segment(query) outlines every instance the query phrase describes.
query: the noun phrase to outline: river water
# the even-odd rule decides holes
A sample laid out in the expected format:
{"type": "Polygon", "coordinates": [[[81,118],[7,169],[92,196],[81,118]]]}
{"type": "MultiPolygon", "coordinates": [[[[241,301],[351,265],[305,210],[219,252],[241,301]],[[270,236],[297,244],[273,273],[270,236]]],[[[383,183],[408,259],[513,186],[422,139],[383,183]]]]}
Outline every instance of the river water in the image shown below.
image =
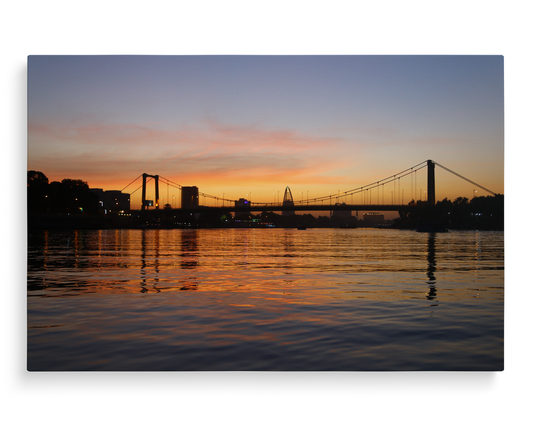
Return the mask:
{"type": "Polygon", "coordinates": [[[28,247],[27,315],[28,329],[28,371],[184,371],[237,371],[417,371],[498,371],[503,369],[504,291],[504,232],[466,231],[433,234],[402,230],[368,229],[235,229],[155,230],[30,231],[28,247]]]}

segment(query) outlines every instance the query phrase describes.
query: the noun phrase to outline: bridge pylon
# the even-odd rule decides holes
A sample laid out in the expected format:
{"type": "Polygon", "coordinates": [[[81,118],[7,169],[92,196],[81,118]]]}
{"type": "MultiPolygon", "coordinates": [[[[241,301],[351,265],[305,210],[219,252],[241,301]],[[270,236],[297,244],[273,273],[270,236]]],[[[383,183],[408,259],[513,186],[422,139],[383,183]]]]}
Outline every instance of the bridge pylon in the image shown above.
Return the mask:
{"type": "Polygon", "coordinates": [[[427,199],[429,207],[434,207],[436,202],[435,185],[435,163],[431,160],[427,160],[428,173],[427,180],[427,199]]]}
{"type": "Polygon", "coordinates": [[[157,175],[149,175],[145,173],[142,174],[143,179],[142,192],[142,205],[141,207],[142,211],[145,211],[146,205],[146,183],[147,177],[149,177],[154,178],[155,182],[155,208],[159,210],[159,176],[157,175]]]}

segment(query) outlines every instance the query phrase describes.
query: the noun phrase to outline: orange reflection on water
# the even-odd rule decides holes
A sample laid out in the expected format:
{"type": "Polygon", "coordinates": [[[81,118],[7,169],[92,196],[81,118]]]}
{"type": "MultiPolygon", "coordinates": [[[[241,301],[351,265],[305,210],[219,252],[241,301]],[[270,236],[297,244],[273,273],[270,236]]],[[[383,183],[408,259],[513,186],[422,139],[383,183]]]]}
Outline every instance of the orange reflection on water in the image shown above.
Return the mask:
{"type": "MultiPolygon", "coordinates": [[[[43,269],[34,273],[57,285],[48,295],[75,296],[85,292],[105,294],[117,293],[220,292],[244,293],[247,299],[262,299],[279,303],[320,304],[326,299],[353,299],[362,298],[380,301],[419,298],[442,302],[447,299],[474,297],[483,292],[490,293],[482,281],[473,285],[450,288],[439,284],[439,277],[448,273],[460,263],[477,274],[479,263],[484,260],[478,235],[472,241],[472,250],[461,248],[472,260],[465,263],[465,259],[449,255],[449,245],[455,242],[445,236],[423,235],[402,236],[401,246],[394,238],[384,239],[377,230],[336,233],[325,230],[306,232],[295,232],[290,230],[147,230],[115,230],[111,231],[77,231],[54,247],[50,247],[49,234],[45,233],[43,269]],[[57,258],[57,267],[49,269],[50,256],[57,258]]],[[[495,259],[495,274],[502,274],[503,255],[495,259]]],[[[468,275],[467,282],[473,283],[468,275]]]]}

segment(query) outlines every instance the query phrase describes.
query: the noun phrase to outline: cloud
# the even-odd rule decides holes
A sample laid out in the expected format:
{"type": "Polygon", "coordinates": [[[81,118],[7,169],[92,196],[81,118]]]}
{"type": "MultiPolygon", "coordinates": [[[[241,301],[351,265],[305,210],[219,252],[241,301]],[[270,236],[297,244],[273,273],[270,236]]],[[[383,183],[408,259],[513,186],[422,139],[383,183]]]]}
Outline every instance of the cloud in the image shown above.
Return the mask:
{"type": "Polygon", "coordinates": [[[209,120],[175,129],[167,128],[156,123],[148,124],[112,123],[47,123],[31,122],[28,127],[28,166],[48,174],[64,177],[110,179],[131,179],[143,172],[159,174],[174,180],[189,177],[197,179],[232,182],[236,184],[244,179],[249,182],[273,181],[331,181],[339,178],[327,175],[346,165],[346,160],[337,158],[337,151],[343,140],[337,137],[318,137],[288,129],[266,129],[257,125],[235,125],[209,120]]]}

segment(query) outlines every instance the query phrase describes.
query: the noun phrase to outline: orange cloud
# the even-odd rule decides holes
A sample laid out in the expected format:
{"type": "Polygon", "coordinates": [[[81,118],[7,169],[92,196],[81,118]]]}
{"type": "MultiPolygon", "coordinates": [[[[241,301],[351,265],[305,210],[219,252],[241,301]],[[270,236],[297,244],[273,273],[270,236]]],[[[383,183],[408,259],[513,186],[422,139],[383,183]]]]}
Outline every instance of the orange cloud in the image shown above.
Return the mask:
{"type": "Polygon", "coordinates": [[[338,181],[341,177],[330,175],[345,163],[338,161],[333,154],[342,141],[338,138],[321,138],[290,130],[273,130],[254,125],[245,126],[222,124],[212,120],[178,129],[164,129],[153,124],[147,125],[117,123],[30,123],[28,127],[28,168],[42,171],[52,180],[58,180],[66,177],[87,180],[92,188],[97,186],[107,188],[111,185],[124,185],[143,172],[158,174],[185,185],[199,181],[213,185],[259,185],[267,183],[305,182],[311,184],[318,182],[338,181]]]}

